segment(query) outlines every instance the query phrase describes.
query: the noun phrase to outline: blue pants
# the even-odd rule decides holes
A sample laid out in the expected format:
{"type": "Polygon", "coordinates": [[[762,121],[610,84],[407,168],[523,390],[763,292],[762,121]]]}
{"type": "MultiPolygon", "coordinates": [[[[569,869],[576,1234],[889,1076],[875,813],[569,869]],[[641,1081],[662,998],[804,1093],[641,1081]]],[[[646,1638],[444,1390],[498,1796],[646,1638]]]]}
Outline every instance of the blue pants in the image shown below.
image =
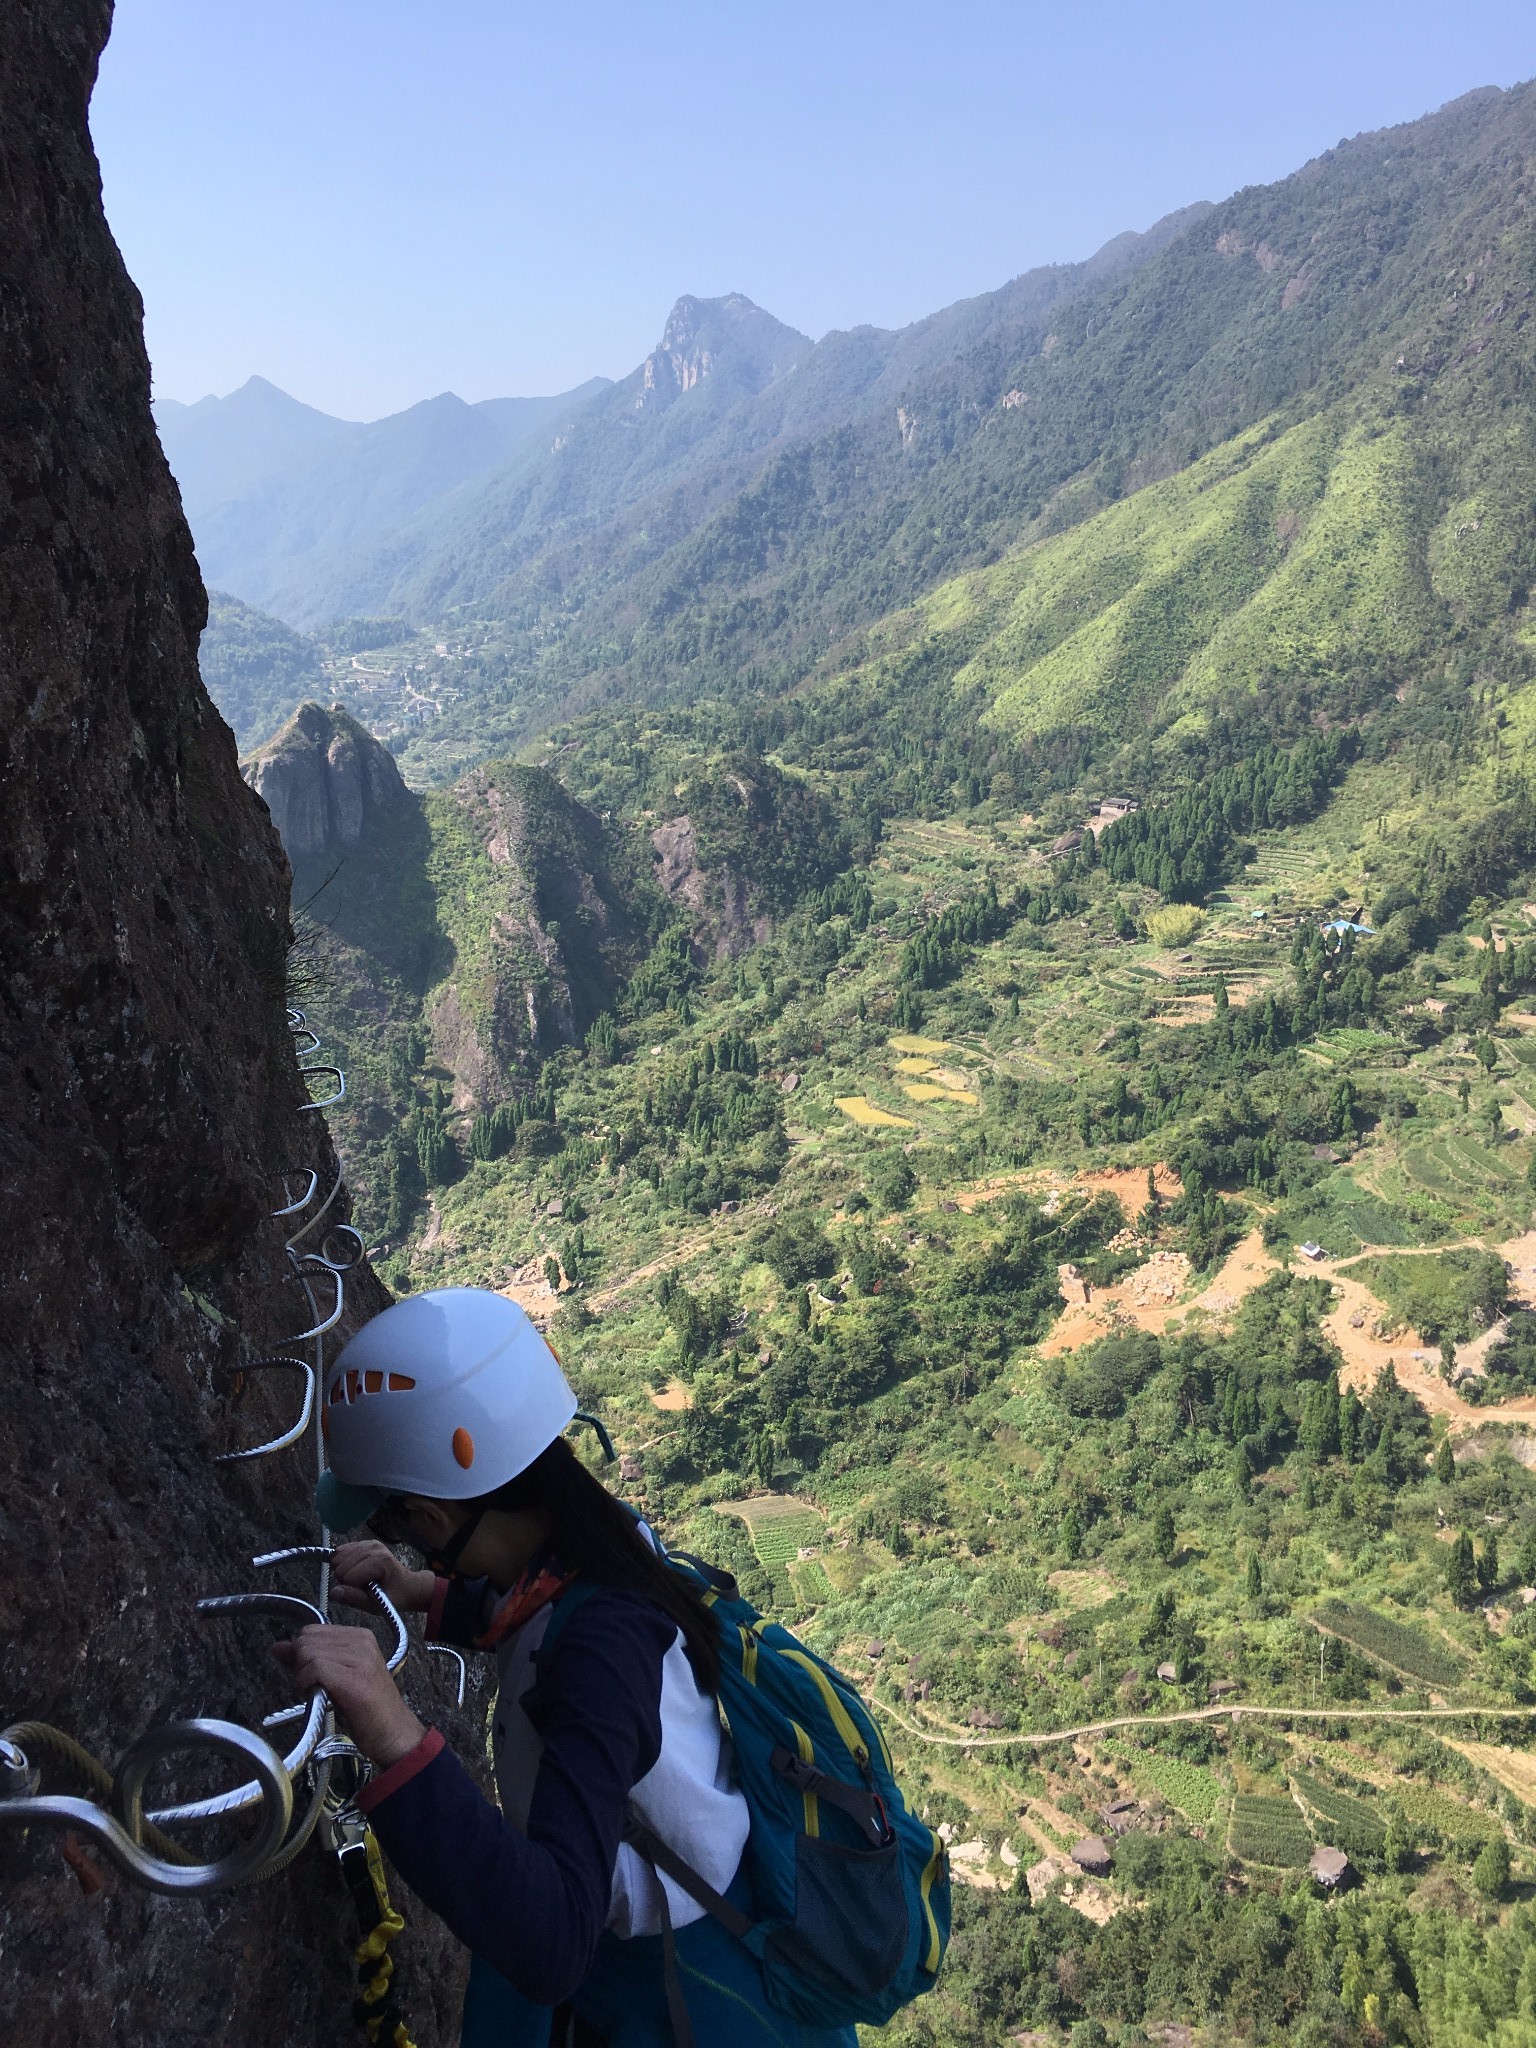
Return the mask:
{"type": "MultiPolygon", "coordinates": [[[[768,2006],[759,1963],[740,1942],[707,1916],[679,1930],[675,1936],[679,1977],[698,2048],[856,2048],[856,2029],[810,2030],[768,2006]]],[[[674,2037],[666,2002],[660,1935],[621,1940],[604,1932],[590,1969],[571,2000],[579,2016],[613,2048],[673,2048],[674,2037]]],[[[551,2009],[533,2004],[475,1955],[465,2000],[460,2048],[549,2048],[551,2009]]]]}

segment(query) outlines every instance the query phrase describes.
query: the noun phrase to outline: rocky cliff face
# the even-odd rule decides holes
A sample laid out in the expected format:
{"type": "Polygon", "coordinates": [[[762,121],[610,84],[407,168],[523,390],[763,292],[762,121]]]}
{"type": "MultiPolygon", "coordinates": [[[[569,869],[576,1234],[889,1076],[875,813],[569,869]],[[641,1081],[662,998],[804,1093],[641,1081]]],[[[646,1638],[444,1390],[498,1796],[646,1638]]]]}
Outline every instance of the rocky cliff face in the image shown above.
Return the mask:
{"type": "Polygon", "coordinates": [[[428,1007],[434,1051],[455,1076],[455,1105],[481,1108],[510,1094],[532,1054],[576,1041],[615,993],[624,969],[633,963],[637,931],[633,878],[614,873],[613,852],[600,820],[543,771],[502,762],[474,772],[429,806],[440,851],[435,865],[443,886],[438,909],[453,941],[453,968],[428,1007]]]}
{"type": "MultiPolygon", "coordinates": [[[[206,603],[177,496],[153,434],[139,302],[106,228],[85,115],[110,17],[107,0],[12,0],[0,46],[0,801],[0,1057],[8,1083],[0,1098],[0,1387],[0,1721],[37,1716],[62,1726],[111,1764],[144,1728],[172,1713],[203,1711],[250,1720],[280,1702],[261,1627],[247,1639],[192,1619],[195,1596],[250,1586],[253,1551],[313,1536],[305,1462],[295,1454],[222,1468],[211,1456],[261,1433],[275,1414],[258,1384],[237,1404],[235,1373],[299,1326],[272,1210],[285,1169],[335,1170],[322,1117],[307,1110],[284,1014],[289,875],[275,832],[240,778],[232,737],[201,689],[195,655],[206,603]]],[[[275,1884],[195,1902],[151,1898],[114,1874],[89,1898],[62,1859],[57,1832],[0,1830],[0,2044],[250,2048],[348,2039],[351,1992],[339,1882],[314,1849],[275,1884]]],[[[422,2045],[448,2038],[451,1963],[436,1937],[407,1949],[402,1970],[422,2045]]],[[[350,1287],[354,1317],[384,1299],[365,1269],[350,1287]]]]}
{"type": "Polygon", "coordinates": [[[415,807],[391,754],[344,710],[306,703],[274,738],[251,755],[243,766],[246,779],[267,805],[287,853],[294,862],[354,851],[372,831],[388,830],[392,821],[415,807]]]}

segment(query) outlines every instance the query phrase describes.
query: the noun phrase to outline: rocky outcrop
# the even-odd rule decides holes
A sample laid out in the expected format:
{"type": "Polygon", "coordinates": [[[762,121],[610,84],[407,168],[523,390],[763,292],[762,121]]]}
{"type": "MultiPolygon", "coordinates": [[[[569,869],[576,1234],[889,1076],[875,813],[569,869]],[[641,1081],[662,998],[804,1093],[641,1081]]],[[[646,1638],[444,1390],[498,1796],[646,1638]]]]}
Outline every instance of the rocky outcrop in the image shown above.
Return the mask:
{"type": "Polygon", "coordinates": [[[762,943],[771,933],[772,919],[754,905],[746,879],[727,864],[708,874],[702,865],[693,820],[686,814],[658,825],[649,835],[655,862],[655,879],[671,902],[688,914],[698,950],[715,958],[735,958],[754,943],[762,943]]]}
{"type": "Polygon", "coordinates": [[[413,809],[415,803],[389,751],[341,707],[305,703],[272,740],[256,750],[244,763],[245,778],[266,804],[291,861],[296,863],[354,852],[372,832],[387,831],[395,821],[413,809]]]}
{"type": "Polygon", "coordinates": [[[544,771],[503,762],[475,771],[429,805],[441,874],[449,879],[438,907],[454,946],[453,966],[427,1008],[435,1057],[455,1075],[455,1106],[479,1109],[512,1093],[534,1054],[575,1042],[613,997],[636,949],[632,879],[614,871],[617,847],[598,818],[544,771]]]}
{"type": "MultiPolygon", "coordinates": [[[[217,1468],[212,1455],[263,1430],[276,1411],[257,1382],[236,1405],[237,1370],[297,1327],[298,1289],[282,1283],[281,1230],[269,1217],[285,1169],[335,1170],[322,1116],[309,1111],[285,1022],[288,872],[275,832],[240,778],[232,736],[201,688],[196,654],[206,603],[179,502],[153,432],[139,302],[106,228],[85,115],[110,16],[107,0],[11,0],[0,42],[0,730],[0,1055],[7,1083],[0,1100],[0,1389],[0,1719],[34,1715],[62,1726],[111,1764],[143,1729],[171,1714],[202,1711],[250,1720],[281,1702],[262,1628],[246,1638],[192,1619],[195,1596],[250,1585],[253,1551],[312,1536],[305,1463],[297,1454],[217,1468]]],[[[352,1989],[338,1879],[312,1849],[280,1880],[255,1890],[184,1902],[150,1897],[111,1871],[97,1896],[84,1895],[52,1829],[0,1830],[0,2042],[7,2048],[111,2042],[118,2048],[259,2048],[348,2038],[352,1989]]],[[[451,1965],[441,1939],[416,1937],[401,1962],[422,2048],[449,2038],[431,2014],[452,2004],[451,1965]]],[[[385,1298],[364,1268],[349,1290],[356,1315],[385,1298]]]]}

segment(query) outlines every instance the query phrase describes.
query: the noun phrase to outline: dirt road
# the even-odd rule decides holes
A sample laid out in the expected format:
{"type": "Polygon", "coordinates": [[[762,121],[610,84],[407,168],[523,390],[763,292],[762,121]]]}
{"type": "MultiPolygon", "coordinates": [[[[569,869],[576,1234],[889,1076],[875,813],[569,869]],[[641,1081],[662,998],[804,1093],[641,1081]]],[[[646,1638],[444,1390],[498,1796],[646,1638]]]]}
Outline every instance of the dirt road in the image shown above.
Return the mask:
{"type": "Polygon", "coordinates": [[[868,1704],[918,1739],[934,1746],[954,1748],[1033,1747],[1073,1742],[1130,1728],[1246,1717],[1293,1721],[1440,1720],[1473,1718],[1536,1721],[1536,1706],[1514,1707],[1441,1706],[1418,1709],[1370,1708],[1315,1708],[1227,1704],[1173,1712],[1110,1718],[1065,1729],[1004,1734],[938,1734],[924,1728],[887,1702],[865,1695],[868,1704]]]}

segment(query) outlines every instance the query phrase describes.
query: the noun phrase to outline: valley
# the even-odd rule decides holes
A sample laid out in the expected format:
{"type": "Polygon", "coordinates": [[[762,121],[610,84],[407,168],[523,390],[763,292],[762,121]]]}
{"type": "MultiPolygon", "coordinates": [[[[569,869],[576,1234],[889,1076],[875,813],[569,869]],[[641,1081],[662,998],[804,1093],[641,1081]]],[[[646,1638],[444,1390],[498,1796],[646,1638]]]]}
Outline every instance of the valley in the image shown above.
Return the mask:
{"type": "Polygon", "coordinates": [[[1509,2048],[1526,2037],[1536,1907],[1536,609],[1536,92],[1525,86],[1340,146],[1300,172],[896,337],[806,339],[742,299],[680,300],[643,371],[586,399],[557,447],[530,440],[372,556],[315,556],[289,624],[223,599],[205,650],[294,866],[293,988],[343,1047],[353,1087],[332,1116],[375,1267],[396,1295],[459,1283],[500,1288],[530,1312],[616,1440],[619,1487],[680,1547],[713,1558],[852,1677],[880,1715],[919,1809],[952,1845],[957,1931],[943,1982],[888,2030],[915,2044],[1394,2043],[1509,2048]]]}

